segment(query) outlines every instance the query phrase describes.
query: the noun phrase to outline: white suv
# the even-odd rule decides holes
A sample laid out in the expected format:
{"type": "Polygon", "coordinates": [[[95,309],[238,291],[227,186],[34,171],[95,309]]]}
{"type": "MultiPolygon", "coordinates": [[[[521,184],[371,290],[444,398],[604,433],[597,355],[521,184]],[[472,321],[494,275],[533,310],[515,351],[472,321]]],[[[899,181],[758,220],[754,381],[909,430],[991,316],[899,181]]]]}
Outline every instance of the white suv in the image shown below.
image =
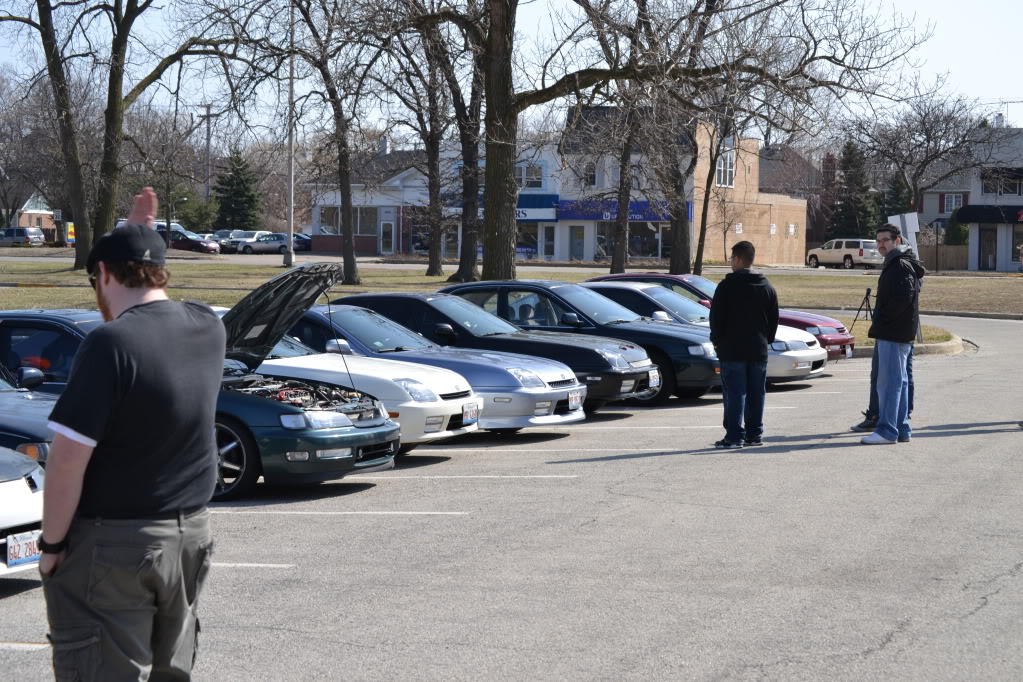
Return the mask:
{"type": "Polygon", "coordinates": [[[884,259],[877,250],[877,242],[872,239],[840,239],[828,241],[819,248],[812,249],[808,252],[807,263],[810,267],[815,268],[822,266],[840,266],[846,269],[852,269],[857,266],[868,268],[879,267],[883,265],[884,259]]]}
{"type": "Polygon", "coordinates": [[[0,246],[12,246],[16,245],[39,246],[44,245],[45,240],[43,231],[37,227],[19,227],[13,228],[0,229],[0,246]]]}

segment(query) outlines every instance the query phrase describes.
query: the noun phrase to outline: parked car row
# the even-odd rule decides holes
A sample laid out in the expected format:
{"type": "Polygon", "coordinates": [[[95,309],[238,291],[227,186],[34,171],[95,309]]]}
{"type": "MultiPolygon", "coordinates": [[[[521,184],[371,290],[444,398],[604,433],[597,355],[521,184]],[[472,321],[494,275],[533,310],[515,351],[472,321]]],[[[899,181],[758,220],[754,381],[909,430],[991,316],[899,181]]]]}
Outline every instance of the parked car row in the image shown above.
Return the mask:
{"type": "Polygon", "coordinates": [[[45,238],[42,229],[38,227],[11,227],[13,228],[0,229],[0,247],[21,246],[43,246],[45,243],[45,238]]]}
{"type": "MultiPolygon", "coordinates": [[[[483,282],[454,285],[432,294],[385,293],[351,295],[316,306],[316,301],[342,277],[340,264],[310,263],[291,269],[255,290],[230,309],[219,309],[227,334],[223,381],[215,421],[218,467],[217,500],[249,495],[261,476],[268,484],[320,482],[393,467],[395,457],[422,445],[484,429],[504,434],[578,422],[610,402],[629,401],[639,407],[663,403],[673,395],[695,399],[720,383],[720,364],[709,341],[708,318],[713,283],[698,277],[657,275],[602,277],[580,284],[542,280],[483,282]]],[[[52,436],[46,419],[68,379],[73,358],[85,335],[103,323],[99,312],[80,310],[0,310],[0,449],[0,501],[0,575],[23,566],[35,549],[43,472],[52,436]]],[[[803,329],[782,326],[769,356],[769,379],[775,381],[808,379],[822,374],[830,352],[823,340],[839,338],[837,322],[787,312],[803,329]]]]}

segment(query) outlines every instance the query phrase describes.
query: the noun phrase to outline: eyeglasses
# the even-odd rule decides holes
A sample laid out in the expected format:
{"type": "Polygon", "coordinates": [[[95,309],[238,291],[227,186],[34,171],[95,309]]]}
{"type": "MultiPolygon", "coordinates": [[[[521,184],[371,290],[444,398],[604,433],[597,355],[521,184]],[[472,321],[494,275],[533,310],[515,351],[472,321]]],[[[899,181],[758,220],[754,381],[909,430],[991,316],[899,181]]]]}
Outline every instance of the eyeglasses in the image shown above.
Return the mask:
{"type": "Polygon", "coordinates": [[[894,243],[894,239],[884,238],[877,238],[876,241],[878,244],[889,243],[894,243]]]}
{"type": "Polygon", "coordinates": [[[98,272],[88,275],[88,280],[91,287],[95,290],[97,285],[96,283],[98,278],[98,272]]]}

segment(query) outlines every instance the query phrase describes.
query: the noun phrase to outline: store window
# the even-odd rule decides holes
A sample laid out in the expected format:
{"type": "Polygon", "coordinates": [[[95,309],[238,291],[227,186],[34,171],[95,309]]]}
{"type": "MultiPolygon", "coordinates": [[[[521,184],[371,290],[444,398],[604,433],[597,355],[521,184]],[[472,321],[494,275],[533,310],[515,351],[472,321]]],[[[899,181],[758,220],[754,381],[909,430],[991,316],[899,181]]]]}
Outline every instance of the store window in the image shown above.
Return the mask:
{"type": "MultiPolygon", "coordinates": [[[[354,234],[358,235],[375,236],[379,234],[378,207],[353,207],[354,234]]],[[[321,206],[320,211],[320,226],[322,234],[341,234],[340,206],[321,206]]]]}
{"type": "Polygon", "coordinates": [[[517,230],[516,255],[516,260],[536,260],[538,257],[538,224],[526,224],[520,223],[517,230]]]}
{"type": "Polygon", "coordinates": [[[613,253],[614,246],[615,222],[601,221],[596,223],[594,249],[594,261],[610,260],[613,253]]]}
{"type": "Polygon", "coordinates": [[[629,222],[629,256],[633,258],[654,259],[659,257],[659,241],[660,228],[657,223],[647,222],[629,222]]]}

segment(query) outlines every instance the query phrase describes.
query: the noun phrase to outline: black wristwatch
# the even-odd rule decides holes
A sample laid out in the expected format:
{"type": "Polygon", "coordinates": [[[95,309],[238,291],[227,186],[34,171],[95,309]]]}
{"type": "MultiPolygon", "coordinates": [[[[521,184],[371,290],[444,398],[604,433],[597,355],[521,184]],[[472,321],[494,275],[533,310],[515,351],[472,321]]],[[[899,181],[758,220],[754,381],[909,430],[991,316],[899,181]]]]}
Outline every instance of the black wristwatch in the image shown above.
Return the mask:
{"type": "Polygon", "coordinates": [[[66,550],[68,543],[66,538],[56,543],[49,543],[41,536],[39,536],[37,544],[42,553],[58,554],[66,550]]]}

